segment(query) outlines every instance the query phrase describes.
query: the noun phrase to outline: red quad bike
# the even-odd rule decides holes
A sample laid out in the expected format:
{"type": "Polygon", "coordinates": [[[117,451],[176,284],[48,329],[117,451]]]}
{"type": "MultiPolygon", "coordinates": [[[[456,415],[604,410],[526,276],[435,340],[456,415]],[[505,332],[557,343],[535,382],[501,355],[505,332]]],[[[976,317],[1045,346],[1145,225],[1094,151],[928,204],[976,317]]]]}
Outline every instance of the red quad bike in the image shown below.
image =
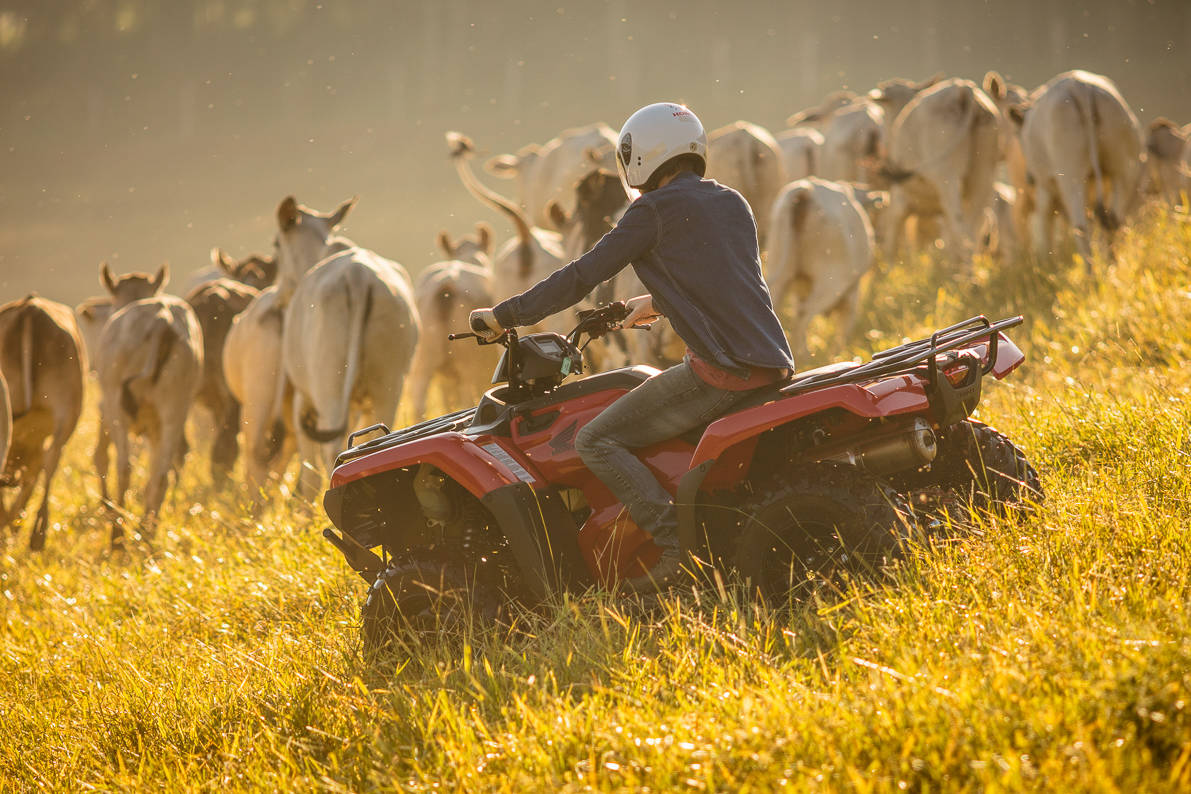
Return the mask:
{"type": "MultiPolygon", "coordinates": [[[[365,647],[379,647],[394,631],[435,629],[469,611],[477,620],[495,619],[510,596],[535,601],[560,588],[615,587],[620,580],[647,572],[661,552],[604,485],[584,466],[573,446],[579,428],[658,370],[638,365],[562,382],[582,372],[582,346],[616,329],[627,313],[622,302],[579,313],[580,322],[570,334],[508,332],[493,342],[505,347],[489,390],[477,405],[394,432],[380,424],[355,432],[338,458],[323,504],[333,525],[323,533],[371,587],[362,609],[365,647]],[[383,434],[365,443],[354,442],[377,431],[383,434]]],[[[986,508],[1023,506],[1042,497],[1037,475],[1018,448],[990,427],[967,418],[979,402],[984,375],[1005,378],[1025,357],[1003,332],[1023,322],[1021,316],[992,323],[982,315],[938,331],[930,337],[878,353],[868,362],[823,366],[757,391],[732,412],[674,439],[639,450],[638,455],[675,497],[681,541],[695,568],[736,572],[759,594],[776,599],[843,566],[873,567],[893,557],[912,531],[907,508],[963,502],[986,508]]]]}

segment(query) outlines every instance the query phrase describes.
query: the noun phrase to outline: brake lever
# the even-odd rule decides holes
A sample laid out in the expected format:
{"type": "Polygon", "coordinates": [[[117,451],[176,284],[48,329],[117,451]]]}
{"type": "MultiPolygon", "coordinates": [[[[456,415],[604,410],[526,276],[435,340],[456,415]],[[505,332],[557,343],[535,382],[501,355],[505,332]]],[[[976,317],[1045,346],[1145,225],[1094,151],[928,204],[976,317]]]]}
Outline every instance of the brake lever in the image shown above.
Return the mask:
{"type": "Polygon", "coordinates": [[[482,345],[498,344],[505,340],[510,332],[507,328],[506,331],[493,339],[488,340],[478,334],[473,332],[455,333],[448,334],[447,341],[454,341],[472,338],[477,339],[477,344],[482,345]]]}

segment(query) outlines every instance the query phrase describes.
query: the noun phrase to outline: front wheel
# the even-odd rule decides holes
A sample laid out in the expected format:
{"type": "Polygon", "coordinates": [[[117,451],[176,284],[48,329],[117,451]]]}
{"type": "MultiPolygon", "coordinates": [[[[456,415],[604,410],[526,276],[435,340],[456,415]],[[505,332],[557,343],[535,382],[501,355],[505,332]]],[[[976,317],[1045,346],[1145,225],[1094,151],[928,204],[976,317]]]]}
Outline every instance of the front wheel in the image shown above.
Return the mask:
{"type": "Polygon", "coordinates": [[[403,637],[454,631],[465,626],[470,618],[482,624],[494,622],[499,616],[503,602],[498,588],[460,562],[428,554],[398,558],[376,578],[361,609],[362,626],[361,630],[365,653],[373,653],[390,648],[403,637]]]}
{"type": "Polygon", "coordinates": [[[844,571],[871,575],[899,556],[911,534],[906,507],[900,496],[881,480],[849,465],[830,463],[819,463],[798,467],[774,479],[742,508],[746,517],[737,547],[734,566],[753,592],[771,601],[791,596],[823,582],[834,580],[844,571]]]}

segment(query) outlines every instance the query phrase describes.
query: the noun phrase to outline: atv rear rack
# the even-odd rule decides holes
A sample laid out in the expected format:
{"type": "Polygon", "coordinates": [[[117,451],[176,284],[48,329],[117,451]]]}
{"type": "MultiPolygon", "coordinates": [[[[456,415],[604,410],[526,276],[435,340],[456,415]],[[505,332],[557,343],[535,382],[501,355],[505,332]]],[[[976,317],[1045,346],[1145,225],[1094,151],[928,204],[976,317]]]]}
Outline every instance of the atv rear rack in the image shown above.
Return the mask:
{"type": "Polygon", "coordinates": [[[781,389],[782,393],[790,395],[838,385],[863,383],[887,376],[911,373],[926,362],[928,382],[938,383],[939,355],[965,347],[981,340],[988,340],[988,348],[980,375],[986,374],[995,366],[1000,331],[1020,325],[1024,321],[1022,316],[1007,318],[994,323],[982,314],[935,332],[931,337],[910,342],[874,354],[869,362],[843,372],[824,372],[793,379],[790,384],[781,389]]]}

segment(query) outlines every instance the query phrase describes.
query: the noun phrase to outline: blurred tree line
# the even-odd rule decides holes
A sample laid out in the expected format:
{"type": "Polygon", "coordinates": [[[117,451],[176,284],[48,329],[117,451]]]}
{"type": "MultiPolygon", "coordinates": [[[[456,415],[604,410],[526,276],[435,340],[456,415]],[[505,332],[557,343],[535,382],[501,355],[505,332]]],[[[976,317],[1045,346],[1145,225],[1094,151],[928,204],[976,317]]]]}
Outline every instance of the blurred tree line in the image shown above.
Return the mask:
{"type": "Polygon", "coordinates": [[[442,132],[460,128],[491,154],[546,140],[565,127],[603,120],[615,126],[638,105],[665,98],[686,101],[713,127],[744,118],[779,130],[788,115],[842,86],[862,91],[891,76],[920,79],[936,72],[978,79],[993,67],[1029,88],[1068,68],[1089,68],[1116,80],[1144,123],[1159,114],[1191,122],[1191,3],[1186,0],[1096,0],[1079,4],[1030,0],[955,3],[950,0],[767,0],[659,2],[536,0],[0,0],[0,283],[1,297],[40,284],[37,269],[86,274],[71,296],[90,293],[94,263],[105,257],[144,267],[168,258],[182,271],[200,265],[214,243],[242,253],[267,246],[271,210],[286,192],[319,207],[360,193],[351,233],[416,270],[432,257],[433,233],[442,225],[460,232],[488,213],[465,194],[445,159],[442,132]]]}

